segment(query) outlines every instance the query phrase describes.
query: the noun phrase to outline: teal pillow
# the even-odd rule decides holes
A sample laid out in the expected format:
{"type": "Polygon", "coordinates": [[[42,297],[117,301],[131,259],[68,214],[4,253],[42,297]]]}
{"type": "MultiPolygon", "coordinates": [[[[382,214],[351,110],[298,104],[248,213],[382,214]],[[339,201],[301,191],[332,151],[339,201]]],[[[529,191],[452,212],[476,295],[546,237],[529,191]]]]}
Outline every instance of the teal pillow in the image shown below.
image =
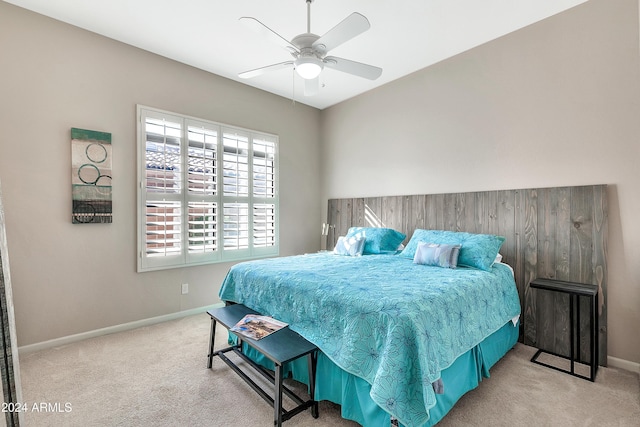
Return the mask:
{"type": "Polygon", "coordinates": [[[365,242],[363,254],[394,254],[398,252],[398,248],[407,235],[390,228],[368,227],[351,227],[348,231],[346,237],[348,239],[352,237],[365,237],[365,242]]]}
{"type": "Polygon", "coordinates": [[[425,242],[438,244],[455,245],[461,245],[458,261],[458,266],[463,266],[472,267],[487,271],[491,268],[502,245],[505,240],[502,236],[438,230],[430,230],[416,229],[413,234],[410,240],[400,255],[409,258],[414,258],[419,242],[425,242]]]}

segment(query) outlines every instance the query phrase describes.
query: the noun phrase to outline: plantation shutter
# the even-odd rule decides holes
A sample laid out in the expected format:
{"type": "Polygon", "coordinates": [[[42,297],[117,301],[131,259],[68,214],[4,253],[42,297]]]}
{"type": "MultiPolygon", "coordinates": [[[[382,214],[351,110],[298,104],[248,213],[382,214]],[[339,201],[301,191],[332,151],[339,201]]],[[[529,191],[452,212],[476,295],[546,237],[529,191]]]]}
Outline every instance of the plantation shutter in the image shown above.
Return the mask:
{"type": "Polygon", "coordinates": [[[218,231],[218,185],[217,173],[218,165],[218,139],[219,131],[218,126],[192,120],[188,122],[188,153],[187,157],[188,207],[187,219],[188,229],[188,261],[201,261],[209,259],[214,260],[218,258],[218,231]]]}
{"type": "Polygon", "coordinates": [[[248,252],[249,248],[250,237],[249,196],[250,175],[249,164],[249,134],[233,129],[225,128],[223,132],[223,147],[224,151],[223,162],[224,214],[224,251],[248,252]]]}
{"type": "Polygon", "coordinates": [[[139,174],[140,178],[138,214],[139,220],[139,271],[277,255],[278,249],[277,137],[139,106],[139,174]]]}
{"type": "Polygon", "coordinates": [[[275,141],[259,137],[253,138],[253,150],[252,154],[253,164],[252,174],[253,178],[253,243],[256,248],[269,248],[276,246],[276,216],[277,206],[275,202],[276,196],[276,166],[275,162],[276,154],[276,146],[275,141]]]}
{"type": "Polygon", "coordinates": [[[178,117],[149,114],[144,118],[145,152],[145,166],[144,185],[146,194],[145,207],[145,255],[151,265],[159,263],[163,265],[176,265],[182,263],[182,235],[183,231],[182,218],[182,198],[181,194],[183,189],[181,152],[182,146],[182,120],[178,117]]]}

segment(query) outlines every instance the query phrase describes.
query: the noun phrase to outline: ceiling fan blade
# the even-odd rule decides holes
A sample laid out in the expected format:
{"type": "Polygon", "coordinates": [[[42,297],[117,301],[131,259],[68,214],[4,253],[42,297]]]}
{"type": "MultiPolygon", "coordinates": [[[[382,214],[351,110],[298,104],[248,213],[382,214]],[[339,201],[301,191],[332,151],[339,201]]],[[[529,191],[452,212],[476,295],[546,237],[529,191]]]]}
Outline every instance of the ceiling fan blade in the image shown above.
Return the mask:
{"type": "Polygon", "coordinates": [[[375,80],[382,75],[382,68],[377,67],[345,59],[332,56],[328,56],[324,58],[325,66],[340,71],[351,74],[371,80],[375,80]]]}
{"type": "Polygon", "coordinates": [[[320,85],[320,81],[319,77],[314,78],[316,79],[305,79],[304,94],[306,96],[313,96],[319,93],[320,85]]]}
{"type": "Polygon", "coordinates": [[[313,43],[312,47],[320,52],[325,53],[331,50],[349,40],[362,33],[370,28],[370,24],[366,17],[356,12],[354,12],[326,33],[313,43]]]}
{"type": "Polygon", "coordinates": [[[299,53],[299,49],[277,33],[258,20],[254,18],[250,17],[242,17],[238,19],[242,22],[242,23],[255,32],[264,37],[284,48],[291,53],[299,53]]]}
{"type": "Polygon", "coordinates": [[[289,68],[293,66],[293,61],[284,62],[263,67],[251,70],[244,72],[238,74],[239,77],[244,79],[256,77],[261,75],[267,72],[274,71],[286,68],[289,68]]]}

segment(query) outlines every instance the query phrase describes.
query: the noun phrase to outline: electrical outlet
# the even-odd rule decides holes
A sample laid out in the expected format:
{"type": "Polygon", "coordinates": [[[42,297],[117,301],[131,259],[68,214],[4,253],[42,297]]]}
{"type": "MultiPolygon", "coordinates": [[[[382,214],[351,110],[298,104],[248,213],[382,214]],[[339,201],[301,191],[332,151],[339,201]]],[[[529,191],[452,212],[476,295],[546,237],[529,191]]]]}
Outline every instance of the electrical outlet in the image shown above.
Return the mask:
{"type": "Polygon", "coordinates": [[[188,294],[189,290],[189,286],[188,283],[183,283],[181,287],[181,293],[184,294],[188,294]]]}

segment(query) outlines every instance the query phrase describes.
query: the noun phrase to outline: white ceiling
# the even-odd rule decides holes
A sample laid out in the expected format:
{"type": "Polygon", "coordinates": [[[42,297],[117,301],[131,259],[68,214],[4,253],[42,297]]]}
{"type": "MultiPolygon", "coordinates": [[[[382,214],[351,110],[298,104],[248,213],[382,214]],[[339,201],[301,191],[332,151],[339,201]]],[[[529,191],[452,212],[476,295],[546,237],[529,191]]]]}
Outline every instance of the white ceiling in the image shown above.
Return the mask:
{"type": "Polygon", "coordinates": [[[367,17],[372,28],[331,51],[332,55],[384,68],[382,76],[374,82],[326,68],[321,75],[322,87],[319,94],[304,98],[302,80],[289,69],[280,70],[249,80],[238,79],[238,73],[267,65],[291,60],[291,56],[283,49],[251,31],[237,20],[244,15],[254,17],[288,40],[306,31],[306,0],[8,0],[4,1],[163,56],[297,101],[321,109],[325,108],[577,5],[588,0],[314,0],[311,6],[311,32],[321,36],[353,12],[358,12],[367,17]]]}

